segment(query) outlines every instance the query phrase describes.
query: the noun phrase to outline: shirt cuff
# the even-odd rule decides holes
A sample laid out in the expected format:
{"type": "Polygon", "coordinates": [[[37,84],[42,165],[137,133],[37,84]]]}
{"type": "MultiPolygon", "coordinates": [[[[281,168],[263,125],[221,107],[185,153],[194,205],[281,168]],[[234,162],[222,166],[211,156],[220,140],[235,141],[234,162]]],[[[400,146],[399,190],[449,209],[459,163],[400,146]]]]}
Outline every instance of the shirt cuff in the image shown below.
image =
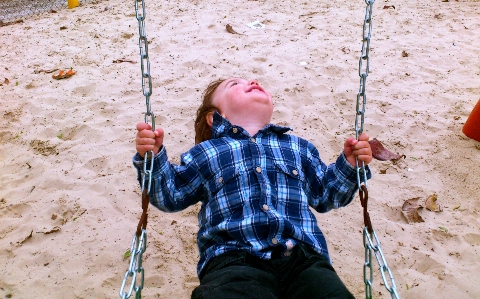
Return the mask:
{"type": "MultiPolygon", "coordinates": [[[[347,160],[344,154],[342,153],[338,158],[336,162],[336,165],[338,170],[345,179],[352,182],[357,183],[357,174],[356,167],[350,164],[347,160]]],[[[367,175],[367,179],[370,179],[372,176],[371,171],[369,166],[367,165],[365,169],[367,175]]],[[[360,178],[362,181],[363,175],[362,170],[360,168],[360,178]]]]}
{"type": "MultiPolygon", "coordinates": [[[[155,155],[154,160],[152,174],[159,171],[162,167],[168,160],[168,159],[166,151],[165,146],[162,146],[162,147],[159,152],[155,155]]],[[[144,158],[140,156],[137,151],[137,153],[133,156],[132,161],[134,166],[140,174],[143,172],[144,158]]],[[[150,160],[151,159],[147,160],[147,168],[150,164],[150,160]]]]}

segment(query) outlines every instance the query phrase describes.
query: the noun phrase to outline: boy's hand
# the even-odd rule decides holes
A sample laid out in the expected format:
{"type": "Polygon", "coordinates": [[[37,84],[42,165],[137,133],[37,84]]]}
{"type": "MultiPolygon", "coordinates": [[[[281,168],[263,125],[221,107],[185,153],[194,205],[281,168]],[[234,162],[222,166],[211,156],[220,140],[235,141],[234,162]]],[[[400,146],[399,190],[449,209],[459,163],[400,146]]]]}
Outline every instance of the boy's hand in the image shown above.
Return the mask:
{"type": "Polygon", "coordinates": [[[144,123],[138,123],[136,127],[138,131],[136,137],[136,149],[140,156],[144,157],[146,152],[153,150],[155,156],[158,153],[163,144],[164,132],[162,128],[158,128],[154,131],[150,130],[152,129],[151,125],[144,123]]]}
{"type": "Polygon", "coordinates": [[[369,164],[372,160],[372,152],[371,147],[368,141],[369,137],[367,134],[363,133],[358,137],[358,140],[352,137],[350,137],[345,141],[344,146],[344,153],[347,160],[351,165],[356,166],[356,162],[355,157],[358,157],[359,163],[360,165],[362,160],[365,164],[365,165],[369,164]]]}

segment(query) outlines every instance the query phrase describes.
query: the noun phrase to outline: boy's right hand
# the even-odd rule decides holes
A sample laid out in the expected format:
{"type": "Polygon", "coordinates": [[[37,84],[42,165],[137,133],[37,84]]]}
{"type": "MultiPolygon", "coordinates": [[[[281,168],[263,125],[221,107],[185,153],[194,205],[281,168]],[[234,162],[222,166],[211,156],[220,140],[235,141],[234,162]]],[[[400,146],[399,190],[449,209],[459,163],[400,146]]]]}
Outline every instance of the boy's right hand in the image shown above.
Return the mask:
{"type": "Polygon", "coordinates": [[[153,150],[155,156],[158,153],[163,144],[164,132],[162,128],[158,128],[153,132],[150,124],[144,123],[138,123],[136,127],[138,131],[136,137],[136,149],[140,156],[144,157],[146,152],[153,150]]]}

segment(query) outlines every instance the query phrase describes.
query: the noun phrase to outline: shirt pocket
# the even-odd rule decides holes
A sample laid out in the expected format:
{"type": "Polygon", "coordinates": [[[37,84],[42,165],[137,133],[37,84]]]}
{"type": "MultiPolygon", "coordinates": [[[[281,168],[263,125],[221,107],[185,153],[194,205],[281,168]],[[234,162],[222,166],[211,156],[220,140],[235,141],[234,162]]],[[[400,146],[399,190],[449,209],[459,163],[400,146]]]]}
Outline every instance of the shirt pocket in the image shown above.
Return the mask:
{"type": "Polygon", "coordinates": [[[308,203],[305,191],[306,185],[306,179],[301,167],[293,163],[283,162],[276,162],[275,165],[277,173],[276,176],[277,199],[279,205],[285,206],[285,208],[292,208],[296,210],[300,209],[308,205],[308,203]]]}
{"type": "Polygon", "coordinates": [[[288,177],[292,179],[297,180],[303,183],[305,180],[305,176],[301,168],[297,165],[293,163],[285,162],[276,162],[275,165],[278,171],[282,173],[288,177]]]}
{"type": "MultiPolygon", "coordinates": [[[[236,182],[233,180],[239,176],[239,172],[238,171],[233,165],[229,167],[222,169],[220,169],[214,173],[208,181],[208,186],[212,196],[214,196],[223,188],[231,183],[236,182]]],[[[238,189],[237,183],[233,185],[238,189]]]]}

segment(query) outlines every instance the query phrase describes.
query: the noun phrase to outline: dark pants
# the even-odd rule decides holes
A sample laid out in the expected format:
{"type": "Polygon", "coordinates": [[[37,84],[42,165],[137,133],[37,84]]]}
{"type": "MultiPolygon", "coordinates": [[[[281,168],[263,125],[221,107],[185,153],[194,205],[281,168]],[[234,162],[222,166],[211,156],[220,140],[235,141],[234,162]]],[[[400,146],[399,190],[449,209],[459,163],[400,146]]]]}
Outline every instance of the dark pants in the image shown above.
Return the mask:
{"type": "Polygon", "coordinates": [[[288,257],[266,260],[255,257],[245,252],[234,252],[222,254],[210,261],[200,275],[200,285],[192,293],[191,299],[312,299],[335,298],[341,299],[354,298],[342,282],[328,261],[312,250],[302,245],[295,247],[292,254],[288,257]]]}

